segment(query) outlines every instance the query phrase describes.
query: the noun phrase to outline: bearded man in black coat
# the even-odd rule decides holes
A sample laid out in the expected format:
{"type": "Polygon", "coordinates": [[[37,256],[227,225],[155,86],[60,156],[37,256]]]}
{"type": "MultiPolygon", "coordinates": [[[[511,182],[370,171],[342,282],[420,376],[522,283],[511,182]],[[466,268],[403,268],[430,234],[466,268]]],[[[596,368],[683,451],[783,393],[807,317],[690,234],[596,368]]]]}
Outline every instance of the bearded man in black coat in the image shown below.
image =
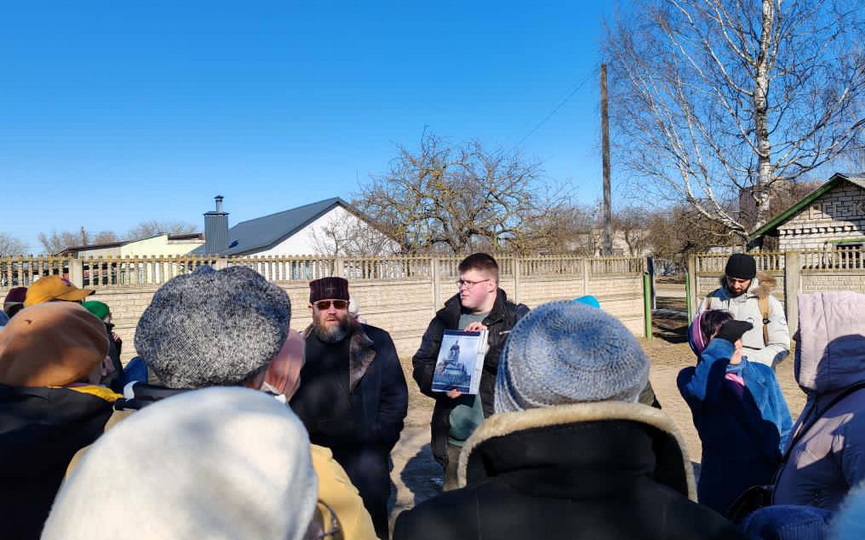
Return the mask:
{"type": "Polygon", "coordinates": [[[388,518],[387,503],[390,493],[389,458],[391,450],[399,439],[408,405],[408,393],[405,379],[393,341],[387,332],[379,328],[361,323],[348,312],[349,293],[347,280],[337,277],[327,277],[310,282],[310,306],[313,322],[305,331],[305,363],[300,375],[300,386],[289,404],[307,428],[312,444],[330,448],[336,461],[343,467],[362,498],[380,538],[388,538],[388,518]]]}

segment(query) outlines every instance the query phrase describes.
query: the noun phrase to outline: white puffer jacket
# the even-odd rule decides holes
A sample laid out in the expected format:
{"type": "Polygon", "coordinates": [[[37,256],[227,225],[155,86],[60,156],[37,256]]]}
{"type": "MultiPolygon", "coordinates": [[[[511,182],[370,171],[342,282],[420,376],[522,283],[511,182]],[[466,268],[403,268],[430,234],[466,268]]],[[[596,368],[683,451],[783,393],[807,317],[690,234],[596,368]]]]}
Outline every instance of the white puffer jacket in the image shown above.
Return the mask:
{"type": "Polygon", "coordinates": [[[785,313],[780,301],[770,294],[776,282],[771,276],[758,272],[747,292],[737,297],[732,296],[726,287],[724,277],[721,278],[721,287],[710,293],[700,305],[698,313],[708,309],[715,310],[724,310],[730,312],[736,320],[751,322],[754,327],[742,337],[744,352],[749,361],[761,363],[773,367],[781,361],[790,353],[790,336],[785,313]],[[760,297],[768,297],[769,305],[768,342],[764,342],[763,323],[763,315],[760,310],[759,301],[760,297]]]}

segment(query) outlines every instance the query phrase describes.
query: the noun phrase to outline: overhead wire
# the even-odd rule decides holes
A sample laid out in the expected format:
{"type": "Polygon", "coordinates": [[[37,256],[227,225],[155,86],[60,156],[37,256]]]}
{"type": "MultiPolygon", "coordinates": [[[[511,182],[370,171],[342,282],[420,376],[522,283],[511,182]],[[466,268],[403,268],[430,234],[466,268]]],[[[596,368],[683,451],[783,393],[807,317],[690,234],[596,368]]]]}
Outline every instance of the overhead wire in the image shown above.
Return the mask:
{"type": "Polygon", "coordinates": [[[563,107],[573,98],[576,93],[582,89],[592,78],[599,71],[599,66],[595,66],[583,79],[583,80],[576,84],[562,100],[532,129],[515,144],[510,148],[509,153],[512,152],[518,148],[535,133],[563,107]]]}

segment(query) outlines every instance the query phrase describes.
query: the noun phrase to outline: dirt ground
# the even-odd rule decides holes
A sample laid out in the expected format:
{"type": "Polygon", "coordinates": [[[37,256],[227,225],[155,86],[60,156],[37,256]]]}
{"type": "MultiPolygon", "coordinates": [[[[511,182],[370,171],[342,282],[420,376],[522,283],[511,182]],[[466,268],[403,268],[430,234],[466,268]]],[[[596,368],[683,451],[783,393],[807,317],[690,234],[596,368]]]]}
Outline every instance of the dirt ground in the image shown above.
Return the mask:
{"type": "MultiPolygon", "coordinates": [[[[432,400],[418,393],[410,374],[410,359],[404,359],[404,365],[410,390],[409,412],[401,438],[392,455],[393,465],[391,476],[393,486],[391,498],[392,507],[391,516],[392,524],[399,513],[439,493],[441,469],[433,459],[430,449],[430,436],[429,425],[432,409],[432,400]]],[[[650,379],[663,408],[674,420],[684,437],[690,458],[697,466],[701,457],[701,443],[692,422],[690,411],[680,395],[676,386],[676,377],[680,369],[692,364],[696,360],[685,339],[685,317],[679,316],[656,317],[653,321],[654,333],[652,339],[641,339],[641,344],[652,363],[650,379]]],[[[795,420],[805,403],[805,395],[794,382],[792,367],[792,357],[788,357],[775,371],[795,420]]],[[[683,308],[684,301],[671,300],[672,304],[658,306],[665,309],[683,308]]]]}

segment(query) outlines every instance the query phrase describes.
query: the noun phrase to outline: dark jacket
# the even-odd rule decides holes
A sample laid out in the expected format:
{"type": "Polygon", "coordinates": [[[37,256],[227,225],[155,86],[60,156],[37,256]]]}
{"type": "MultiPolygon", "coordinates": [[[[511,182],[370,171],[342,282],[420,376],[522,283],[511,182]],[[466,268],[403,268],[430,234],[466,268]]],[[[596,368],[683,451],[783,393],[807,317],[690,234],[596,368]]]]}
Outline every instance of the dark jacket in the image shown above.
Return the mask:
{"type": "MultiPolygon", "coordinates": [[[[458,294],[450,298],[431,321],[422,339],[420,347],[412,359],[413,367],[413,376],[422,393],[436,400],[431,423],[433,456],[444,466],[447,462],[447,441],[450,428],[450,413],[455,406],[469,400],[473,396],[466,396],[455,399],[448,398],[444,393],[431,391],[433,375],[443,336],[445,330],[457,329],[461,312],[460,298],[458,294]]],[[[530,311],[528,307],[508,301],[505,291],[498,289],[497,296],[493,307],[483,323],[488,329],[488,338],[489,348],[485,356],[479,391],[483,406],[485,418],[492,415],[496,372],[497,374],[499,356],[508,334],[518,320],[530,311]]]]}
{"type": "MultiPolygon", "coordinates": [[[[388,453],[399,439],[408,407],[408,392],[404,374],[393,342],[389,334],[380,328],[360,323],[353,318],[349,349],[349,379],[350,399],[356,422],[358,442],[368,447],[373,447],[388,453]]],[[[312,331],[311,325],[302,333],[306,339],[312,331]]],[[[305,382],[301,371],[301,385],[305,382]]],[[[291,403],[296,403],[297,393],[291,403]]]]}
{"type": "Polygon", "coordinates": [[[674,424],[664,412],[644,405],[618,402],[604,402],[570,405],[499,414],[488,419],[467,442],[460,459],[460,489],[437,496],[398,516],[393,540],[460,539],[584,539],[702,539],[741,538],[730,523],[715,512],[694,502],[693,474],[674,424]]]}
{"type": "Polygon", "coordinates": [[[770,484],[792,429],[792,418],[774,373],[770,367],[743,359],[741,375],[745,383],[744,387],[726,378],[727,367],[735,345],[724,339],[713,339],[704,350],[696,367],[687,367],[680,372],[677,382],[681,394],[691,409],[694,422],[702,442],[702,465],[698,489],[700,502],[725,515],[733,501],[750,486],[770,484]]]}
{"type": "Polygon", "coordinates": [[[118,397],[105,387],[85,386],[64,388],[16,387],[0,384],[0,516],[0,538],[17,540],[38,539],[56,494],[65,475],[68,464],[78,450],[92,443],[102,434],[105,424],[112,413],[112,401],[118,397]]]}
{"type": "MultiPolygon", "coordinates": [[[[388,458],[401,433],[408,406],[408,392],[404,374],[392,339],[387,331],[352,320],[349,348],[349,397],[354,424],[354,440],[349,442],[323,441],[311,441],[331,448],[334,458],[344,469],[352,483],[358,490],[371,517],[377,534],[383,538],[388,538],[388,520],[387,505],[390,489],[388,458]]],[[[299,414],[310,432],[316,432],[315,418],[306,418],[299,414]]],[[[299,391],[290,402],[293,408],[305,399],[304,394],[299,391]]],[[[304,331],[304,337],[308,337],[312,331],[312,325],[304,331]]],[[[303,369],[300,384],[302,389],[305,382],[303,369]]],[[[295,411],[299,411],[304,407],[300,406],[295,411]]],[[[315,361],[307,357],[307,362],[315,361]]]]}

